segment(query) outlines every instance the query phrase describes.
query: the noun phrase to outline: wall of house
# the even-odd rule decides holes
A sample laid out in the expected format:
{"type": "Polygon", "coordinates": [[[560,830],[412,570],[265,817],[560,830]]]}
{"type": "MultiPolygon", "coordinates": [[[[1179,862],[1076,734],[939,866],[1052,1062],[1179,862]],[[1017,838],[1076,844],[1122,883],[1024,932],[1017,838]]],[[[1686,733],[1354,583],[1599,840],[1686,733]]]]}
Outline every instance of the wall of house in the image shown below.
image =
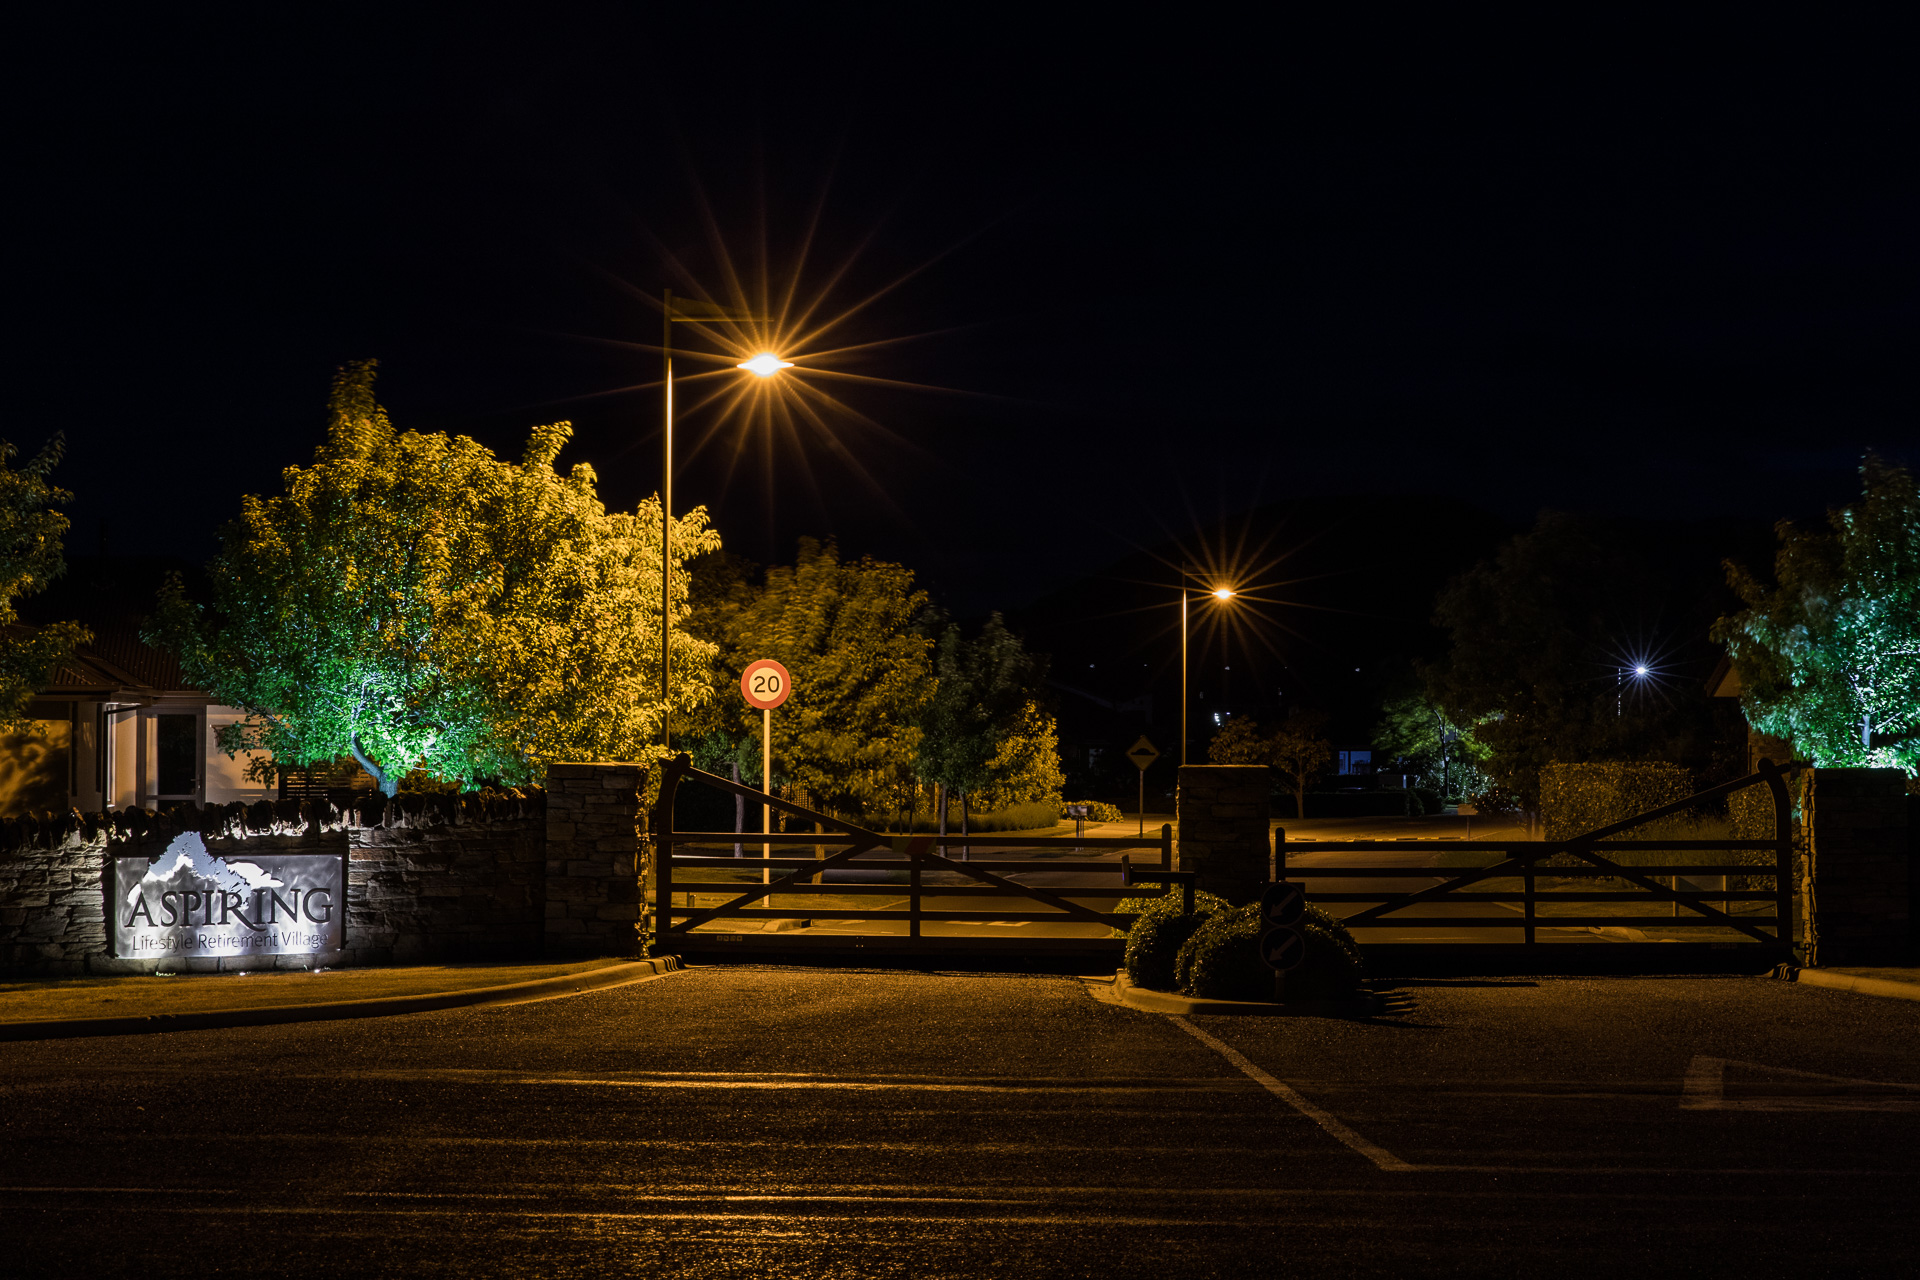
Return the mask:
{"type": "Polygon", "coordinates": [[[636,955],[642,906],[638,877],[640,768],[630,765],[571,765],[562,789],[578,793],[549,820],[547,794],[539,789],[466,795],[361,796],[342,808],[326,801],[280,801],[180,809],[160,816],[137,810],[39,822],[31,819],[0,823],[0,975],[25,976],[152,972],[161,967],[195,970],[364,965],[434,960],[483,960],[583,954],[636,955]],[[252,853],[347,853],[347,902],[343,950],[298,956],[154,961],[112,957],[105,905],[114,857],[159,855],[182,831],[198,831],[215,857],[252,853]]]}

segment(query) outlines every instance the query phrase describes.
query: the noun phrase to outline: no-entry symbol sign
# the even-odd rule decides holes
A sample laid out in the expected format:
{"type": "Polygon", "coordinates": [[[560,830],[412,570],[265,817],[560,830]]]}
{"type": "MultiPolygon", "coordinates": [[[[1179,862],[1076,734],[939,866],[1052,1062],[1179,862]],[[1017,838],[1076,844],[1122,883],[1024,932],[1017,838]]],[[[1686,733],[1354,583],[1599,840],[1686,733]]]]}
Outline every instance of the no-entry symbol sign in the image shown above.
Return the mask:
{"type": "Polygon", "coordinates": [[[741,692],[746,701],[754,708],[769,711],[782,705],[790,696],[792,684],[790,675],[780,662],[769,659],[762,659],[749,664],[743,672],[740,683],[741,692]]]}

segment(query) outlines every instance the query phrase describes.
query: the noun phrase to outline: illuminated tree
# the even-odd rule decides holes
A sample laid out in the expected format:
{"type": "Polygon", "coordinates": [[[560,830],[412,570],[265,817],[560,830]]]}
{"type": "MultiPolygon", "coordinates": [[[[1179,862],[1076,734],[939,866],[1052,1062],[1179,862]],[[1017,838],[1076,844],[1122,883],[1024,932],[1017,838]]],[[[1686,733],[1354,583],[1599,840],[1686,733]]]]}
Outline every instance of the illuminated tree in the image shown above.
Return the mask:
{"type": "MultiPolygon", "coordinates": [[[[834,544],[801,539],[796,565],[767,568],[763,585],[751,584],[735,569],[713,566],[725,575],[720,589],[703,589],[702,633],[721,641],[723,669],[736,677],[748,662],[765,657],[780,661],[794,678],[791,699],[772,716],[774,772],[807,791],[818,807],[852,814],[885,803],[899,775],[911,762],[920,737],[914,719],[931,686],[930,641],[914,626],[927,601],[904,566],[870,560],[842,561],[834,544]]],[[[758,737],[760,716],[738,702],[728,733],[758,737]]]]}
{"type": "Polygon", "coordinates": [[[1423,694],[1415,693],[1389,700],[1383,708],[1382,720],[1375,734],[1375,743],[1383,750],[1404,761],[1424,779],[1438,784],[1438,789],[1451,800],[1483,789],[1487,780],[1480,767],[1490,753],[1471,731],[1454,723],[1439,704],[1423,694]]]}
{"type": "Polygon", "coordinates": [[[42,590],[65,569],[61,540],[70,523],[54,506],[71,500],[73,495],[50,484],[48,478],[63,454],[64,438],[57,433],[33,458],[17,468],[8,464],[19,452],[10,442],[0,441],[0,729],[23,729],[28,702],[50,681],[54,668],[71,655],[76,645],[89,642],[92,634],[75,622],[60,622],[37,628],[19,626],[16,599],[42,590]]]}
{"type": "Polygon", "coordinates": [[[1741,681],[1743,710],[1754,729],[1792,742],[1796,750],[1824,766],[1899,767],[1913,775],[1920,764],[1920,495],[1909,471],[1869,453],[1862,465],[1863,496],[1855,504],[1829,512],[1826,530],[1807,530],[1780,523],[1772,587],[1730,562],[1728,580],[1747,608],[1715,624],[1714,638],[1724,642],[1741,681]]]}
{"type": "MultiPolygon", "coordinates": [[[[246,499],[211,566],[212,607],[191,603],[176,580],[165,593],[150,638],[177,650],[189,680],[252,717],[224,734],[225,750],[266,749],[280,765],[304,765],[352,756],[389,795],[414,771],[453,782],[537,780],[549,760],[654,757],[659,733],[660,508],[651,499],[632,514],[608,514],[596,495],[594,472],[582,463],[561,477],[551,465],[571,433],[565,422],[533,430],[521,463],[504,462],[467,437],[396,431],[373,396],[373,363],[343,369],[334,385],[328,436],[310,467],[286,469],[284,496],[246,499]]],[[[672,698],[677,715],[710,698],[712,646],[675,631],[672,698]]],[[[675,523],[674,545],[682,558],[718,547],[698,510],[675,523]]],[[[685,615],[685,575],[675,574],[675,621],[685,615]]]]}

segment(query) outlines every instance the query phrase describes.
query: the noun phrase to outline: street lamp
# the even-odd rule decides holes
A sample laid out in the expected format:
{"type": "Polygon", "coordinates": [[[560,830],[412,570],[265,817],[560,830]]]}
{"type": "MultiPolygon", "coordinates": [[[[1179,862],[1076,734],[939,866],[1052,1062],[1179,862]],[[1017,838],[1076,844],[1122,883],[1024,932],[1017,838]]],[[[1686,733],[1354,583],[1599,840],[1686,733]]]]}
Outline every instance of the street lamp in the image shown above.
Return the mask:
{"type": "MultiPolygon", "coordinates": [[[[1183,569],[1181,589],[1181,737],[1180,764],[1184,766],[1188,761],[1188,740],[1190,720],[1188,709],[1188,628],[1190,590],[1188,580],[1201,577],[1190,569],[1183,569]]],[[[1233,589],[1217,585],[1208,592],[1219,603],[1224,604],[1238,595],[1233,589]]]]}
{"type": "MultiPolygon", "coordinates": [[[[670,290],[663,290],[663,375],[664,397],[663,468],[661,487],[662,528],[662,654],[660,680],[662,707],[662,746],[670,752],[670,654],[671,608],[670,604],[673,437],[673,398],[672,327],[675,322],[706,323],[752,323],[765,319],[746,311],[690,299],[675,300],[670,290]]],[[[735,367],[767,379],[793,364],[765,351],[735,367]]]]}

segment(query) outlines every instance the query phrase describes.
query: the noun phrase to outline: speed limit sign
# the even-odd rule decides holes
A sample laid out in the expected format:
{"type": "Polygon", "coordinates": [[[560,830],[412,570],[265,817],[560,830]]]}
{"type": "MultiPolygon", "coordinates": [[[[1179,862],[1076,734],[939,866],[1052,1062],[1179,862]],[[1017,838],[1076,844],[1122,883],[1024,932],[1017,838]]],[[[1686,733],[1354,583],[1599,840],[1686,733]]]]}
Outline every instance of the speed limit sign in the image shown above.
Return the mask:
{"type": "Polygon", "coordinates": [[[787,700],[791,692],[791,679],[786,668],[776,660],[764,659],[749,664],[743,672],[740,683],[741,692],[751,707],[763,710],[771,710],[779,707],[787,700]]]}

